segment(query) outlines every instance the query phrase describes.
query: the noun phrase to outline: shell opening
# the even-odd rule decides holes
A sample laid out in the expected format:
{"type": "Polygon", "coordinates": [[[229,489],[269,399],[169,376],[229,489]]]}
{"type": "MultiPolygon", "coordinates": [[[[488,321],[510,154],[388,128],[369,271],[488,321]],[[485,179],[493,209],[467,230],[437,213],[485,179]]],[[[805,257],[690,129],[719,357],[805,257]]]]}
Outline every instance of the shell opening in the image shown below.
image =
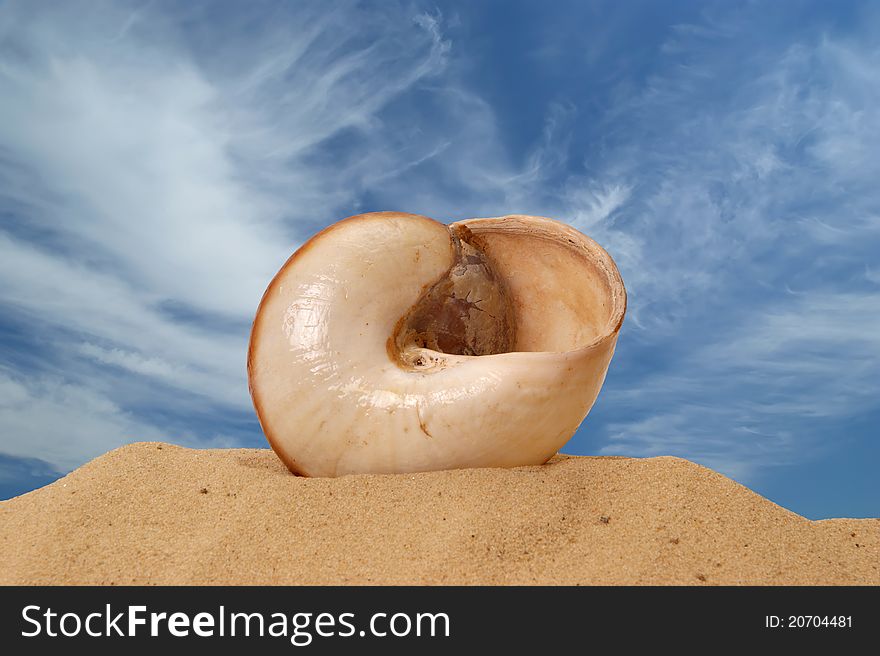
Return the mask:
{"type": "Polygon", "coordinates": [[[626,293],[614,262],[598,244],[572,228],[549,219],[512,215],[490,219],[473,219],[448,225],[453,253],[452,265],[440,279],[426,287],[414,305],[399,319],[387,344],[389,357],[402,368],[426,373],[446,368],[453,360],[445,355],[477,356],[516,352],[568,352],[591,347],[614,337],[619,329],[626,309],[626,293]]]}
{"type": "Polygon", "coordinates": [[[394,360],[404,367],[425,371],[443,365],[443,359],[436,353],[473,356],[497,354],[513,351],[516,343],[516,323],[513,304],[504,280],[489,257],[472,241],[472,236],[465,225],[449,227],[454,250],[454,263],[443,277],[427,289],[409,311],[399,320],[389,345],[394,360]]]}

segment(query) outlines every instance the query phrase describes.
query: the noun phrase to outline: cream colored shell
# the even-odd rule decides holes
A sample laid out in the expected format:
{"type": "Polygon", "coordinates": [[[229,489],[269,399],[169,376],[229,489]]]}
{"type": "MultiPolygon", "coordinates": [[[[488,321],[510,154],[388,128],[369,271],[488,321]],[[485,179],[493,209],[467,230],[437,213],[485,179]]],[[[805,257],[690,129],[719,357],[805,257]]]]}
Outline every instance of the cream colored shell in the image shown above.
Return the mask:
{"type": "Polygon", "coordinates": [[[590,410],[603,383],[625,312],[626,298],[622,280],[611,257],[593,241],[567,225],[544,218],[517,215],[464,221],[448,226],[419,215],[381,211],[348,218],[315,235],[288,260],[267,288],[253,324],[248,360],[249,385],[259,420],[271,446],[293,472],[310,476],[335,476],[357,473],[394,473],[472,467],[542,464],[566,443],[590,410]],[[511,351],[486,355],[451,355],[427,348],[410,349],[408,361],[394,344],[404,316],[456,264],[455,234],[465,235],[491,263],[516,326],[511,351]]]}

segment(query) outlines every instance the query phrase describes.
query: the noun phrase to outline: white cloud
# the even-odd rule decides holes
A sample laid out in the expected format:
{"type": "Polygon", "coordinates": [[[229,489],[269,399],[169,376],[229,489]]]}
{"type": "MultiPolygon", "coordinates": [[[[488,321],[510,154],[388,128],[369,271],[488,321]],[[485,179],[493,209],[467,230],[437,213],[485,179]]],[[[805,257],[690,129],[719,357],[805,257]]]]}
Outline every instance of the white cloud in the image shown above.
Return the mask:
{"type": "Polygon", "coordinates": [[[217,401],[245,408],[248,402],[243,374],[246,344],[240,336],[214,333],[207,329],[176,323],[151,307],[151,292],[122,281],[117,276],[49,254],[20,241],[0,236],[0,276],[6,283],[0,290],[0,302],[25,316],[34,333],[51,330],[47,336],[64,341],[54,346],[72,354],[84,354],[94,358],[100,352],[106,361],[115,352],[118,366],[120,353],[126,352],[130,361],[173,363],[179,376],[158,376],[164,384],[177,386],[217,401]],[[80,339],[59,333],[59,329],[101,340],[109,344],[127,345],[125,349],[92,346],[84,351],[80,339]]]}
{"type": "Polygon", "coordinates": [[[74,468],[86,461],[123,444],[139,441],[172,441],[179,445],[219,448],[236,446],[234,438],[221,433],[199,434],[186,430],[169,432],[168,426],[159,427],[123,409],[107,395],[86,385],[70,383],[61,377],[52,375],[30,376],[25,380],[5,370],[0,370],[0,425],[3,431],[2,454],[19,458],[37,458],[62,473],[74,468]]]}
{"type": "MultiPolygon", "coordinates": [[[[755,314],[747,323],[737,324],[677,359],[675,366],[645,378],[634,388],[609,391],[604,400],[619,408],[632,408],[633,420],[614,420],[608,428],[609,441],[602,453],[652,455],[679,453],[744,479],[764,467],[814,457],[828,447],[827,422],[857,416],[876,407],[876,381],[880,379],[880,298],[874,293],[810,293],[755,314]]],[[[837,437],[839,446],[845,445],[845,439],[837,437]]]]}
{"type": "MultiPolygon", "coordinates": [[[[749,63],[760,68],[729,71],[724,104],[715,104],[715,82],[702,74],[708,69],[720,77],[732,46],[711,50],[703,43],[688,43],[687,32],[677,31],[674,54],[701,55],[703,62],[695,71],[670,67],[669,77],[655,76],[643,97],[634,100],[618,118],[653,120],[650,133],[634,132],[639,148],[621,149],[608,178],[634,190],[615,211],[614,222],[595,221],[593,231],[618,259],[629,289],[631,314],[623,342],[657,364],[651,372],[602,393],[610,420],[604,452],[643,455],[674,453],[690,457],[742,478],[756,475],[763,467],[813,458],[829,445],[827,431],[877,407],[877,382],[880,376],[880,305],[874,292],[859,286],[859,280],[872,281],[880,250],[878,223],[880,159],[880,90],[876,51],[830,38],[790,45],[775,53],[765,47],[749,53],[749,63]],[[665,131],[656,126],[674,120],[665,131]]],[[[591,217],[602,204],[588,195],[581,210],[591,217]]]]}
{"type": "Polygon", "coordinates": [[[573,208],[569,220],[575,227],[587,233],[593,232],[616,211],[626,203],[632,191],[631,187],[619,184],[610,185],[596,188],[582,187],[573,189],[569,192],[568,200],[573,208]]]}
{"type": "Polygon", "coordinates": [[[62,472],[77,466],[84,461],[127,442],[147,440],[167,440],[169,435],[132,417],[104,396],[85,387],[69,384],[58,378],[31,377],[28,381],[18,380],[0,370],[0,425],[3,431],[3,453],[10,456],[38,458],[50,464],[62,472]]]}
{"type": "Polygon", "coordinates": [[[116,366],[136,374],[145,375],[172,382],[178,381],[181,376],[190,373],[179,365],[160,358],[146,357],[138,352],[128,351],[118,348],[107,349],[91,343],[83,343],[80,348],[80,353],[87,357],[91,358],[102,364],[116,366]]]}

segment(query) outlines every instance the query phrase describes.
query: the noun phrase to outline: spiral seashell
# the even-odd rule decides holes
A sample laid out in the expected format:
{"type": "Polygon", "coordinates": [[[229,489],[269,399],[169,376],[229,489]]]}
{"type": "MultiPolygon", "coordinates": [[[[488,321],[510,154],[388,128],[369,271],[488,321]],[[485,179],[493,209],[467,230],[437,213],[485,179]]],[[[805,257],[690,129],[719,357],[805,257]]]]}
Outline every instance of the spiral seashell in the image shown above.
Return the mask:
{"type": "Polygon", "coordinates": [[[447,226],[425,216],[395,212],[375,212],[347,218],[318,233],[293,254],[270,283],[260,303],[252,329],[248,357],[249,388],[261,426],[271,446],[292,472],[312,477],[362,473],[396,473],[472,467],[506,467],[544,463],[567,442],[591,409],[605,378],[625,313],[626,293],[616,265],[605,250],[572,227],[547,218],[519,215],[463,220],[447,226]]]}

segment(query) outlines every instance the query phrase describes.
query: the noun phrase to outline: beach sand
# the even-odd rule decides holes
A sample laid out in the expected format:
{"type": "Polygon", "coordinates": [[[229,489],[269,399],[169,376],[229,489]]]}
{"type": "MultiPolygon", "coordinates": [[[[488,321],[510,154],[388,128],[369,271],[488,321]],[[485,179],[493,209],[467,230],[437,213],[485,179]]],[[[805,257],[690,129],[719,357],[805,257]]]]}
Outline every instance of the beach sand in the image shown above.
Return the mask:
{"type": "Polygon", "coordinates": [[[880,584],[880,519],[806,520],[713,471],[679,458],[557,457],[544,466],[509,469],[476,469],[402,475],[349,476],[336,479],[313,479],[291,476],[272,451],[255,449],[193,450],[161,443],[139,443],[111,451],[48,486],[0,504],[0,584],[685,584],[880,584]]]}

